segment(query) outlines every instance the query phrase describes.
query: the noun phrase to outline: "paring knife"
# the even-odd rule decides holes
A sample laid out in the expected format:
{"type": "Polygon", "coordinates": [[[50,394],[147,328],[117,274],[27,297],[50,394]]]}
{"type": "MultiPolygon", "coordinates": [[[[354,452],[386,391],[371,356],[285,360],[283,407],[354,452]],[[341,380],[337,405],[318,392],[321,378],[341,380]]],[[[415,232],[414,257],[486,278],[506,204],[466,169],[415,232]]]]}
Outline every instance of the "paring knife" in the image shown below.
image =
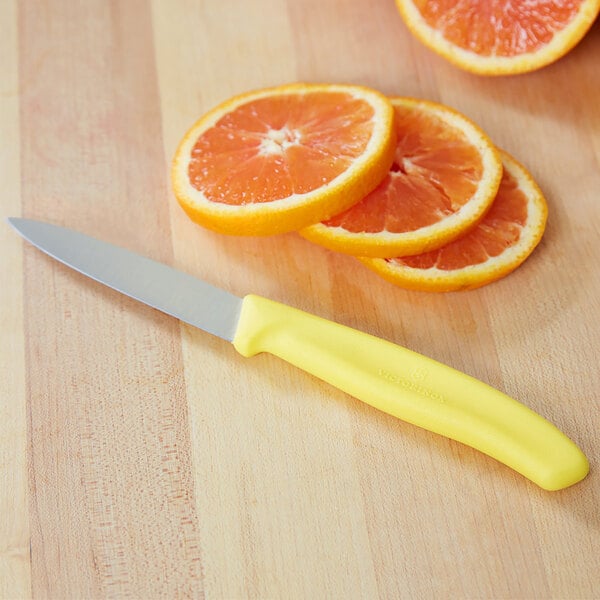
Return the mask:
{"type": "Polygon", "coordinates": [[[507,465],[546,490],[558,490],[577,483],[587,475],[589,467],[586,457],[572,441],[547,420],[507,395],[474,378],[433,360],[387,341],[256,295],[240,298],[184,273],[129,251],[66,228],[28,219],[10,218],[9,222],[25,239],[59,261],[97,281],[192,325],[231,342],[239,353],[247,358],[261,352],[269,352],[375,407],[398,418],[473,447],[507,465]]]}

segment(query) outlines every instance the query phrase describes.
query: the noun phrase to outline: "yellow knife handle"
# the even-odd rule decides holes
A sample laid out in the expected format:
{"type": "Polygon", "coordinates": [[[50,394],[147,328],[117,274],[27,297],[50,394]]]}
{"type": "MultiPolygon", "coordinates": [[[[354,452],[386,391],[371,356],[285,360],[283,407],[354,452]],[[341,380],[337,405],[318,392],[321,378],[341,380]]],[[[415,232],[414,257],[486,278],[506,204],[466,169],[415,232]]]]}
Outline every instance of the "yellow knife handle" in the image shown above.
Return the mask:
{"type": "Polygon", "coordinates": [[[263,352],[268,352],[310,373],[376,408],[405,421],[471,446],[512,468],[546,490],[558,490],[577,483],[587,475],[589,467],[586,457],[576,445],[550,422],[507,395],[474,378],[429,358],[387,341],[282,304],[258,296],[250,295],[244,298],[239,322],[233,343],[238,352],[247,357],[263,352]]]}

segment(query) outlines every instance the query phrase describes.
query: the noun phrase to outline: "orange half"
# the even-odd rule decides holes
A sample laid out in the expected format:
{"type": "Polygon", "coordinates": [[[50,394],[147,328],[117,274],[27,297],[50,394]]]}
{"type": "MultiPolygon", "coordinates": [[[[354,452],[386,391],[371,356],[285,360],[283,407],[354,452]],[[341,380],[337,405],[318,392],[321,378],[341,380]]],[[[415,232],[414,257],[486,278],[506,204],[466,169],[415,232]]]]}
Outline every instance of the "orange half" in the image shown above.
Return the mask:
{"type": "Polygon", "coordinates": [[[386,97],[374,90],[362,86],[330,84],[290,84],[236,96],[213,109],[192,126],[176,150],[171,173],[174,192],[178,201],[191,219],[206,227],[222,233],[240,235],[267,235],[296,230],[340,212],[370,192],[385,176],[393,159],[394,146],[393,109],[386,97]]]}
{"type": "Polygon", "coordinates": [[[363,263],[387,280],[399,286],[414,290],[442,292],[473,289],[494,281],[509,274],[525,261],[539,243],[545,230],[548,210],[546,202],[540,189],[526,169],[507,153],[501,152],[504,168],[504,172],[497,196],[491,208],[479,224],[464,236],[437,250],[414,256],[388,259],[378,259],[360,258],[363,263]]]}

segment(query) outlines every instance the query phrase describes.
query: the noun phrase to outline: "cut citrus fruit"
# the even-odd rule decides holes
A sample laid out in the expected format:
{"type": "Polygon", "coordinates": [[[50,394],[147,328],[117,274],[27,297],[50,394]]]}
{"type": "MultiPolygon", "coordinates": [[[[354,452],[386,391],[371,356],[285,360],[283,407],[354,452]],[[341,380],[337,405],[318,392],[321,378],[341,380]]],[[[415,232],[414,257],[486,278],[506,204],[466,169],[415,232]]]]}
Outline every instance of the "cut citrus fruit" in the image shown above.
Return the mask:
{"type": "Polygon", "coordinates": [[[502,173],[502,164],[494,145],[479,127],[459,113],[445,106],[424,100],[397,97],[391,99],[396,115],[395,123],[397,140],[394,161],[387,176],[376,189],[350,208],[322,222],[304,228],[300,233],[309,240],[334,250],[357,256],[382,257],[417,254],[440,247],[461,235],[479,221],[491,205],[498,189],[502,173]]]}
{"type": "Polygon", "coordinates": [[[526,169],[507,153],[501,152],[504,168],[504,172],[497,196],[491,208],[478,225],[462,237],[439,249],[416,256],[388,259],[360,258],[363,263],[387,280],[402,287],[415,290],[444,292],[476,288],[505,276],[518,267],[533,251],[541,239],[545,228],[547,216],[547,205],[540,189],[526,169]]]}
{"type": "Polygon", "coordinates": [[[475,73],[487,75],[499,75],[523,73],[543,67],[561,58],[579,42],[590,28],[600,11],[600,0],[568,0],[561,2],[554,0],[529,0],[525,1],[503,0],[396,0],[396,5],[407,26],[420,41],[434,51],[459,67],[475,73]]]}
{"type": "Polygon", "coordinates": [[[251,92],[233,98],[219,105],[196,122],[187,133],[176,151],[172,169],[173,188],[178,201],[191,219],[206,227],[221,233],[240,235],[268,235],[296,230],[340,212],[370,192],[385,176],[393,159],[394,147],[393,108],[387,98],[379,92],[362,86],[330,84],[303,84],[297,83],[251,92]]]}

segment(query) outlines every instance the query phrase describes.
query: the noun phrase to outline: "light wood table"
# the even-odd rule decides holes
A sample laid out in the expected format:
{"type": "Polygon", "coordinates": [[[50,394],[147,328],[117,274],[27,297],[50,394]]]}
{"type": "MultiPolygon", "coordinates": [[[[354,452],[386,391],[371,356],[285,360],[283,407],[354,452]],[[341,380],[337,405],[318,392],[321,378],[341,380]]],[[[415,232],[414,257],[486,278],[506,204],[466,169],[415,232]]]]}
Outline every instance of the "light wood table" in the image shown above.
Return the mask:
{"type": "Polygon", "coordinates": [[[593,467],[586,481],[558,493],[546,492],[495,461],[471,449],[386,416],[268,355],[243,360],[232,346],[87,280],[22,243],[6,224],[1,224],[0,497],[0,594],[1,598],[328,598],[529,598],[600,598],[600,378],[598,365],[600,297],[600,30],[598,23],[570,56],[538,72],[518,77],[482,78],[457,70],[413,40],[389,0],[122,1],[50,2],[4,0],[0,3],[0,200],[3,217],[23,215],[73,227],[166,262],[240,295],[255,292],[374,334],[438,359],[506,391],[555,423],[584,449],[593,467]],[[404,291],[385,282],[352,259],[315,247],[294,234],[267,239],[238,239],[209,233],[189,222],[172,197],[167,170],[174,148],[189,125],[206,110],[237,92],[301,80],[361,83],[393,95],[409,95],[443,102],[468,115],[531,170],[547,196],[551,214],[545,238],[532,257],[509,278],[476,291],[438,295],[404,291]]]}

